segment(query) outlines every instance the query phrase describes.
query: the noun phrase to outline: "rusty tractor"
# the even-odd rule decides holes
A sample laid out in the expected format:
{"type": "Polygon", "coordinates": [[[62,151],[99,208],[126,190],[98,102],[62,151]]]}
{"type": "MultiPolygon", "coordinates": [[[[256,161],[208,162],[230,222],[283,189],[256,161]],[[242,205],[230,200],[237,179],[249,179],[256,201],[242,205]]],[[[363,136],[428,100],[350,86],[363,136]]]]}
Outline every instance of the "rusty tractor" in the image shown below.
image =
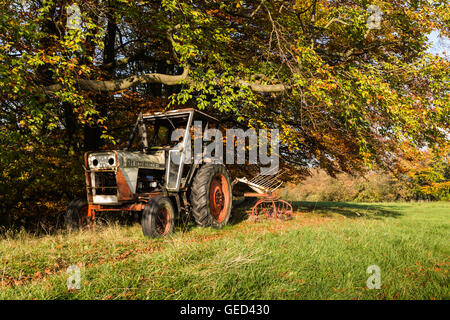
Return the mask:
{"type": "Polygon", "coordinates": [[[141,212],[141,222],[143,234],[150,237],[161,237],[173,233],[176,215],[183,213],[191,213],[196,223],[201,226],[209,226],[220,228],[226,225],[230,217],[232,205],[232,184],[229,172],[224,164],[213,162],[200,164],[186,157],[192,157],[189,152],[184,152],[191,142],[194,120],[201,120],[202,128],[218,126],[219,122],[216,118],[194,109],[183,109],[149,114],[140,114],[129,138],[127,146],[122,150],[86,152],[84,158],[87,198],[72,201],[67,208],[64,218],[65,224],[69,228],[92,226],[98,212],[128,211],[141,212]],[[178,140],[172,141],[174,130],[181,134],[178,140]]]}

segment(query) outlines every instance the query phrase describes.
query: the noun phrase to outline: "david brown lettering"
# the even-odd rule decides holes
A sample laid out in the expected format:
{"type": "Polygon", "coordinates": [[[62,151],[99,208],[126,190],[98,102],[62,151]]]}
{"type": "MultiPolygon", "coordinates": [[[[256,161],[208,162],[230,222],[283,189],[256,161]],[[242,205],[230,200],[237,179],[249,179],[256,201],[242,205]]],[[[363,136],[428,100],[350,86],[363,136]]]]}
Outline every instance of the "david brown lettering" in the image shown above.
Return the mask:
{"type": "Polygon", "coordinates": [[[158,168],[158,164],[152,163],[147,161],[143,161],[131,160],[128,159],[126,165],[128,167],[145,167],[158,168]]]}

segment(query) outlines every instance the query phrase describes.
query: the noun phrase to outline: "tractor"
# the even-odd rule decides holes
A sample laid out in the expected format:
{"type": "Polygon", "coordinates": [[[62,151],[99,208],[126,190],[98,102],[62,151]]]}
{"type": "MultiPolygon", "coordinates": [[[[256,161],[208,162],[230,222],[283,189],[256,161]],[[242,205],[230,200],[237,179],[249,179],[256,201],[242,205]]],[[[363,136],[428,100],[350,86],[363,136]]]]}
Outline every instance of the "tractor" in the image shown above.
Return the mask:
{"type": "Polygon", "coordinates": [[[92,225],[98,212],[140,212],[143,235],[151,237],[167,236],[173,232],[176,218],[183,214],[191,214],[197,224],[204,227],[210,226],[220,228],[226,225],[230,218],[232,206],[232,183],[229,172],[224,164],[216,161],[198,163],[194,161],[192,153],[186,151],[193,139],[194,121],[200,121],[203,131],[207,128],[219,128],[219,120],[196,109],[182,109],[139,115],[126,145],[122,150],[85,152],[84,162],[87,198],[72,201],[67,208],[64,218],[65,225],[70,229],[92,225]],[[179,139],[173,139],[174,130],[179,133],[179,139]]]}

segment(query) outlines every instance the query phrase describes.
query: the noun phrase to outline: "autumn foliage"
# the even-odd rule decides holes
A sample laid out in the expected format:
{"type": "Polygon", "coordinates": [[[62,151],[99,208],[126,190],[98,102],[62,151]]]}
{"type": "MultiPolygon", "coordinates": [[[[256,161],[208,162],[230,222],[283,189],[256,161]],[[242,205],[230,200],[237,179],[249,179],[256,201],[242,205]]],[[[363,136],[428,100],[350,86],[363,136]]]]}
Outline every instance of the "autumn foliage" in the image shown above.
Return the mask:
{"type": "MultiPolygon", "coordinates": [[[[0,217],[13,216],[20,220],[29,215],[42,217],[33,221],[53,220],[69,200],[84,193],[81,156],[87,150],[113,148],[120,146],[139,112],[191,106],[219,115],[225,126],[247,128],[280,128],[282,165],[292,172],[291,178],[299,179],[306,176],[311,167],[321,168],[331,175],[381,170],[404,174],[407,162],[422,161],[414,152],[427,149],[441,157],[449,136],[449,60],[429,53],[428,34],[435,29],[445,36],[449,35],[449,12],[446,1],[413,0],[339,1],[316,0],[296,1],[174,1],[85,0],[79,6],[81,26],[69,28],[69,9],[76,1],[54,0],[36,1],[0,0],[0,173],[0,217]],[[379,24],[372,28],[368,21],[378,14],[379,24]],[[176,75],[181,75],[180,81],[169,80],[176,75]],[[374,4],[378,11],[368,10],[374,4]]],[[[430,186],[420,185],[424,192],[433,193],[448,189],[448,183],[436,178],[430,186]]],[[[425,163],[415,176],[420,181],[430,166],[425,163]]]]}

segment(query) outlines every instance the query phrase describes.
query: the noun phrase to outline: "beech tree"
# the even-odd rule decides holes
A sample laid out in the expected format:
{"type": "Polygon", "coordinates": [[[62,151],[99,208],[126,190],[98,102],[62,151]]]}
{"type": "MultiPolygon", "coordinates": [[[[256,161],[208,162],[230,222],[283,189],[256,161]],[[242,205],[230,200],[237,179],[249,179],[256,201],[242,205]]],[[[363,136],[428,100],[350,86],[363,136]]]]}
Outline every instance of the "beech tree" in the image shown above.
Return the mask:
{"type": "Polygon", "coordinates": [[[449,11],[447,1],[421,0],[381,0],[229,1],[198,0],[190,1],[161,0],[157,1],[98,0],[76,1],[9,1],[0,1],[0,93],[2,191],[15,192],[2,206],[17,206],[17,199],[25,193],[36,203],[36,194],[50,194],[48,198],[58,199],[82,191],[81,165],[76,165],[83,151],[118,145],[118,137],[125,136],[139,111],[151,111],[190,105],[220,115],[224,125],[247,128],[280,128],[282,164],[303,174],[312,166],[320,166],[330,174],[360,172],[373,167],[395,170],[400,159],[411,156],[411,149],[439,149],[446,145],[449,132],[449,62],[445,58],[427,53],[430,45],[427,36],[434,29],[444,36],[449,36],[449,11]]]}

